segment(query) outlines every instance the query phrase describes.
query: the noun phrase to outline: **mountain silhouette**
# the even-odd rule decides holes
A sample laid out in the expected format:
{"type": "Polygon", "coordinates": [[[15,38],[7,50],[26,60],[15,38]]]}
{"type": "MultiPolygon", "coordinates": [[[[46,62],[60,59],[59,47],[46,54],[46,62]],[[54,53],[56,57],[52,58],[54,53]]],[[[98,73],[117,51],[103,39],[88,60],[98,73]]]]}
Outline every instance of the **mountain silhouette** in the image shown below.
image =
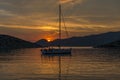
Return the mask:
{"type": "Polygon", "coordinates": [[[120,40],[116,41],[106,44],[97,46],[94,48],[120,48],[120,40]]]}
{"type": "Polygon", "coordinates": [[[42,39],[38,41],[37,40],[36,44],[41,45],[43,47],[48,46],[48,41],[46,39],[42,39]]]}
{"type": "Polygon", "coordinates": [[[0,50],[7,49],[16,49],[27,48],[40,47],[34,43],[27,41],[17,38],[7,35],[0,35],[0,50]]]}
{"type": "MultiPolygon", "coordinates": [[[[81,37],[75,37],[64,39],[61,40],[57,39],[47,44],[53,46],[58,46],[60,42],[61,44],[61,46],[94,46],[106,44],[112,42],[119,40],[120,40],[120,31],[116,32],[111,32],[94,35],[92,35],[81,37]]],[[[37,41],[37,45],[38,44],[43,42],[37,41]]]]}

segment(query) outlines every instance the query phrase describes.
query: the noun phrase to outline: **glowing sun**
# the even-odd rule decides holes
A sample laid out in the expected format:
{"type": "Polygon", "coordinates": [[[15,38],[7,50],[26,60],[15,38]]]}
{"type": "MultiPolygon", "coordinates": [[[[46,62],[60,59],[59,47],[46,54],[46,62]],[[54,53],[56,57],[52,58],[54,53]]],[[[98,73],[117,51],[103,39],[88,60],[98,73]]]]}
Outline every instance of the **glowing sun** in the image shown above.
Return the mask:
{"type": "Polygon", "coordinates": [[[46,39],[48,40],[46,41],[51,42],[51,39],[49,38],[46,39]]]}

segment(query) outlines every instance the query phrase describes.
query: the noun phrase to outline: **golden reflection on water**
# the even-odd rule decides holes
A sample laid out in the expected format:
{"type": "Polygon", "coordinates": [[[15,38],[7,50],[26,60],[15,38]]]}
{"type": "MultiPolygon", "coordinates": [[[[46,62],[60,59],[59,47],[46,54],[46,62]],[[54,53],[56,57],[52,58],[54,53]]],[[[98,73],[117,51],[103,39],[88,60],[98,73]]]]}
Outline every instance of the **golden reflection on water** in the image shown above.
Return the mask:
{"type": "Polygon", "coordinates": [[[42,55],[40,51],[40,49],[24,49],[11,51],[5,52],[1,52],[0,57],[0,80],[119,80],[120,78],[120,50],[116,50],[98,49],[84,48],[78,49],[78,48],[73,50],[72,55],[60,56],[50,56],[42,55]],[[59,73],[60,68],[59,67],[59,57],[61,60],[61,73],[59,73]]]}

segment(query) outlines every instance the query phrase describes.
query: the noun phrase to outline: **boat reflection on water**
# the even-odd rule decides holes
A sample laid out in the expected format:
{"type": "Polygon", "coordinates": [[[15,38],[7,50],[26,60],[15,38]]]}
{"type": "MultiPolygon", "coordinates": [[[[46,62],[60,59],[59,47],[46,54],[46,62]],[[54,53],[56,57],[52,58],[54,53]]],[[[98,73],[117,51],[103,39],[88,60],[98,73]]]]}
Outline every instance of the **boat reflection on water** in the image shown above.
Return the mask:
{"type": "MultiPolygon", "coordinates": [[[[50,60],[54,61],[54,58],[56,58],[58,59],[58,80],[62,80],[62,59],[63,57],[67,57],[71,58],[72,54],[42,54],[41,57],[44,61],[44,58],[46,60],[50,60]]],[[[66,73],[67,71],[67,76],[69,73],[69,66],[71,65],[68,65],[67,68],[66,73]]],[[[57,59],[55,59],[55,60],[56,60],[57,59]]]]}

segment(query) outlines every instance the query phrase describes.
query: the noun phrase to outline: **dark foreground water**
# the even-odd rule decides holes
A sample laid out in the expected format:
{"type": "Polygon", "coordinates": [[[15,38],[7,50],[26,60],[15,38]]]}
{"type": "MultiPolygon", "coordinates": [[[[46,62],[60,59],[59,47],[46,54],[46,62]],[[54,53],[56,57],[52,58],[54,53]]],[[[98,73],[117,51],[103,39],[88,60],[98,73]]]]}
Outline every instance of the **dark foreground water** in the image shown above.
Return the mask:
{"type": "Polygon", "coordinates": [[[101,49],[83,48],[77,48],[72,50],[72,55],[60,56],[62,57],[56,56],[49,56],[41,55],[40,50],[41,49],[26,49],[3,52],[0,52],[0,80],[120,80],[120,50],[116,49],[101,49]],[[59,64],[59,58],[61,58],[61,73],[59,73],[60,69],[59,64]]]}

